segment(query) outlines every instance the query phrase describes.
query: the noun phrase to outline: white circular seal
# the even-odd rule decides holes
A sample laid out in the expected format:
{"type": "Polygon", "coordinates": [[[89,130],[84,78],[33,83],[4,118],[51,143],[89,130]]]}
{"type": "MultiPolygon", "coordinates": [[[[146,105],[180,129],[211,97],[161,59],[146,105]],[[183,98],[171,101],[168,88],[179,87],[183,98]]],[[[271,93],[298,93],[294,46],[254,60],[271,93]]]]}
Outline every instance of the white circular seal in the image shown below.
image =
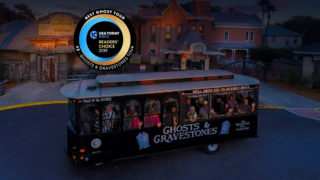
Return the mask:
{"type": "Polygon", "coordinates": [[[95,148],[96,149],[100,147],[102,143],[101,144],[101,140],[98,138],[96,138],[92,140],[91,143],[92,148],[95,148]]]}

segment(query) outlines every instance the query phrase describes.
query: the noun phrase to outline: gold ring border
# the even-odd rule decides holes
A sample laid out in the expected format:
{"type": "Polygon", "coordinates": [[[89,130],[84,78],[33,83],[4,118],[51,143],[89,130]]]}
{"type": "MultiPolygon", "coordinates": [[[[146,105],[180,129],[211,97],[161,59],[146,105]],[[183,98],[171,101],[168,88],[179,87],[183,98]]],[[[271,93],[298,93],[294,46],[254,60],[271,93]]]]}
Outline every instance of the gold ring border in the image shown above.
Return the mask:
{"type": "MultiPolygon", "coordinates": [[[[93,60],[89,58],[81,51],[86,58],[91,61],[95,64],[105,66],[111,65],[115,64],[120,61],[125,57],[129,50],[131,42],[131,37],[129,30],[126,24],[122,20],[115,16],[110,14],[99,14],[101,15],[97,15],[89,19],[89,20],[101,17],[109,19],[113,21],[119,26],[123,36],[123,42],[122,47],[117,56],[112,59],[105,62],[98,62],[93,60]],[[125,41],[125,39],[129,39],[130,41],[125,41]]],[[[83,26],[88,22],[89,21],[87,21],[83,26]]]]}

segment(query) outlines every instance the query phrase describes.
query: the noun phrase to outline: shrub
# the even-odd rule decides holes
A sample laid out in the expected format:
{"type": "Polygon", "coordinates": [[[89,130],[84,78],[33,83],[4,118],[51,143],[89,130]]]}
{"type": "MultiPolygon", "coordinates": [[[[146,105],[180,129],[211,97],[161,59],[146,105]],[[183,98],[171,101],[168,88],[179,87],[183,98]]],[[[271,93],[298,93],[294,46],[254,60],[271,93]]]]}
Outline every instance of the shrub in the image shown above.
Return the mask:
{"type": "Polygon", "coordinates": [[[313,88],[320,89],[320,75],[314,75],[312,78],[313,88]]]}
{"type": "Polygon", "coordinates": [[[303,77],[299,72],[295,70],[294,70],[291,69],[287,70],[283,76],[283,77],[289,86],[296,87],[300,89],[307,85],[309,82],[309,80],[308,79],[303,77]]]}
{"type": "Polygon", "coordinates": [[[4,79],[5,65],[1,63],[0,64],[0,81],[4,80],[4,79]]]}

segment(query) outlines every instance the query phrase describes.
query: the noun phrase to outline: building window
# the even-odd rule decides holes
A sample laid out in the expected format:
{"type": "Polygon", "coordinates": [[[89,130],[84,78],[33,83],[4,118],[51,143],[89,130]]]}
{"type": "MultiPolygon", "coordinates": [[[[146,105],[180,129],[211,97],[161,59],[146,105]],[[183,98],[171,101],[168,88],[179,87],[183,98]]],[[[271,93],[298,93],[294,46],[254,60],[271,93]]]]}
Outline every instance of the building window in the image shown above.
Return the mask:
{"type": "Polygon", "coordinates": [[[171,25],[167,25],[166,28],[166,32],[165,39],[166,37],[166,42],[171,42],[171,25]]]}
{"type": "Polygon", "coordinates": [[[250,40],[253,41],[254,39],[254,32],[251,32],[251,35],[250,40]]]}
{"type": "Polygon", "coordinates": [[[159,100],[154,98],[148,98],[145,103],[144,120],[144,128],[155,127],[160,127],[161,125],[160,119],[161,105],[159,100]]]}
{"type": "Polygon", "coordinates": [[[245,38],[248,42],[249,38],[249,32],[246,32],[245,37],[245,38]]]}
{"type": "Polygon", "coordinates": [[[177,39],[179,39],[182,34],[182,25],[180,24],[178,25],[177,26],[177,39]]]}
{"type": "Polygon", "coordinates": [[[200,25],[199,28],[199,35],[204,39],[205,38],[205,34],[204,25],[200,25]]]}
{"type": "Polygon", "coordinates": [[[196,25],[192,25],[192,28],[195,32],[196,30],[196,25]]]}
{"type": "Polygon", "coordinates": [[[156,43],[156,25],[154,24],[153,23],[150,27],[150,35],[151,33],[150,40],[151,42],[156,43]]]}
{"type": "Polygon", "coordinates": [[[224,40],[229,40],[229,31],[225,31],[224,36],[224,40]]]}

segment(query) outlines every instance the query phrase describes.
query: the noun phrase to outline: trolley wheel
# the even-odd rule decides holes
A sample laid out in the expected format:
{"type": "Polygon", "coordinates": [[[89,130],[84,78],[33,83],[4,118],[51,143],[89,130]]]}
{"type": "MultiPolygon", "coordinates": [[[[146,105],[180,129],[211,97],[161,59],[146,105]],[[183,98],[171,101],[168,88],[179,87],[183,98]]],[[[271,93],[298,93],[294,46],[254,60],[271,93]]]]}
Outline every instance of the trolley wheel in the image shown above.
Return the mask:
{"type": "Polygon", "coordinates": [[[216,144],[209,144],[205,146],[204,147],[204,151],[209,154],[211,154],[215,153],[219,150],[220,144],[218,143],[214,143],[216,144]]]}

